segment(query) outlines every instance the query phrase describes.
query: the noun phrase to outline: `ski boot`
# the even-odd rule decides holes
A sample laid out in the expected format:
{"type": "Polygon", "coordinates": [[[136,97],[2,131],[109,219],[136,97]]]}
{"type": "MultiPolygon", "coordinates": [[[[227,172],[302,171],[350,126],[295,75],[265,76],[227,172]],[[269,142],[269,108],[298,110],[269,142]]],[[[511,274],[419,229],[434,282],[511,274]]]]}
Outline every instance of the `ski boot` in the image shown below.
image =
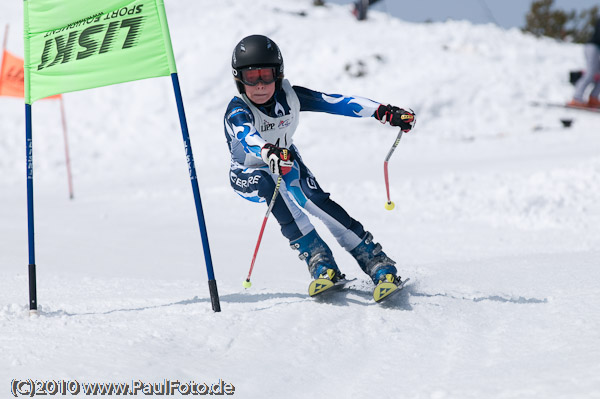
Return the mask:
{"type": "Polygon", "coordinates": [[[342,280],[345,280],[345,275],[341,273],[334,259],[330,249],[317,233],[315,229],[311,232],[300,238],[291,242],[291,248],[300,251],[299,258],[307,263],[309,272],[313,280],[309,287],[309,295],[314,296],[323,292],[334,286],[342,280]]]}
{"type": "Polygon", "coordinates": [[[381,245],[373,242],[373,236],[367,231],[360,244],[350,252],[357,261],[362,270],[369,275],[376,286],[373,295],[376,302],[379,302],[402,287],[403,283],[400,277],[396,275],[397,271],[394,261],[383,252],[381,245]]]}
{"type": "Polygon", "coordinates": [[[587,107],[595,109],[600,109],[600,100],[597,98],[590,96],[587,105],[587,107]]]}
{"type": "Polygon", "coordinates": [[[389,258],[382,249],[381,245],[373,242],[373,236],[367,231],[361,242],[357,247],[350,251],[350,253],[356,260],[363,271],[371,277],[372,281],[376,284],[383,279],[385,279],[387,274],[392,274],[395,278],[397,271],[395,264],[396,262],[389,258]]]}

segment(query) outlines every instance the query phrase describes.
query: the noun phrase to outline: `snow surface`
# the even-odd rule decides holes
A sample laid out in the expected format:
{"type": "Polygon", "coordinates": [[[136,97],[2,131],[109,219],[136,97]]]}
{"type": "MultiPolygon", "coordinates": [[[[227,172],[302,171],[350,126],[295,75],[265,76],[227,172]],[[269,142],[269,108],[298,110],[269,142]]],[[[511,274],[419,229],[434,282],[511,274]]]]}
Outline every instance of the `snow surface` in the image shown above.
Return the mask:
{"type": "MultiPolygon", "coordinates": [[[[59,108],[55,101],[34,103],[35,205],[39,316],[28,317],[27,238],[23,102],[0,97],[0,396],[8,398],[11,379],[75,379],[81,382],[159,382],[165,379],[232,383],[238,398],[356,398],[379,397],[432,398],[600,398],[600,115],[573,110],[530,106],[530,100],[567,101],[572,93],[567,71],[584,66],[582,46],[535,38],[517,31],[459,21],[428,24],[407,23],[373,11],[367,22],[357,23],[346,6],[310,7],[311,1],[235,1],[179,0],[166,3],[192,141],[222,309],[220,314],[211,310],[204,260],[170,78],[153,79],[65,95],[76,199],[69,201],[59,108]],[[276,222],[269,219],[249,290],[242,289],[265,210],[234,195],[228,183],[229,158],[221,121],[226,106],[235,92],[229,66],[231,50],[241,37],[255,33],[270,35],[281,47],[291,83],[327,92],[362,95],[378,101],[415,109],[418,119],[414,132],[404,136],[390,163],[391,193],[397,209],[386,212],[382,162],[398,131],[373,121],[304,112],[295,142],[323,187],[374,235],[411,283],[385,307],[372,302],[369,280],[317,220],[317,228],[329,242],[345,274],[359,278],[350,289],[322,302],[307,298],[308,272],[279,232],[276,222]],[[561,118],[574,119],[572,128],[562,128],[561,118]],[[361,60],[367,75],[354,78],[361,60]]],[[[1,2],[0,16],[12,25],[8,49],[22,55],[20,2],[1,2]]]]}

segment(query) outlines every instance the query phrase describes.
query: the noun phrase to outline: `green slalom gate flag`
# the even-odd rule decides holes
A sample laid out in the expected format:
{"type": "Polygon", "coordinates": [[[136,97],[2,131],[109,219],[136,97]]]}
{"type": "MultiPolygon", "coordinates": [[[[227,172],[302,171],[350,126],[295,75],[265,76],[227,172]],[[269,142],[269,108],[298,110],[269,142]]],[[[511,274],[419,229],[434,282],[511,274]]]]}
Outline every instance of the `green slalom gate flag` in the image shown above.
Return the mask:
{"type": "Polygon", "coordinates": [[[163,0],[24,0],[25,72],[25,102],[30,105],[35,101],[52,95],[98,87],[135,80],[176,74],[176,69],[163,0]]]}

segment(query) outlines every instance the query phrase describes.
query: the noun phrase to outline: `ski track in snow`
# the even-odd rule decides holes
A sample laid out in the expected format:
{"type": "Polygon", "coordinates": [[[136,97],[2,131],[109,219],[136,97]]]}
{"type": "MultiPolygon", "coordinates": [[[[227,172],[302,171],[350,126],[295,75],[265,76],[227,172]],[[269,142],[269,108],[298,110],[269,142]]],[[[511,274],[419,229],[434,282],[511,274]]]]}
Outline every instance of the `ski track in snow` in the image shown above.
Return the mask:
{"type": "MultiPolygon", "coordinates": [[[[165,379],[214,383],[221,379],[233,384],[238,398],[311,397],[362,398],[394,395],[405,398],[600,398],[600,301],[597,286],[600,276],[600,118],[592,113],[530,106],[531,100],[567,101],[572,93],[567,71],[583,67],[583,46],[540,39],[511,30],[459,21],[424,24],[407,23],[373,11],[368,22],[357,23],[346,6],[312,7],[306,2],[256,0],[251,7],[235,0],[166,2],[223,312],[213,313],[172,89],[168,78],[147,80],[65,95],[76,200],[68,200],[61,126],[56,102],[42,101],[34,103],[35,202],[39,316],[28,317],[27,239],[23,103],[0,97],[0,397],[8,397],[12,379],[69,379],[84,382],[161,382],[165,379]],[[268,34],[281,46],[290,82],[329,93],[355,94],[417,111],[416,131],[405,135],[390,162],[391,195],[397,206],[393,212],[384,211],[383,159],[395,139],[396,130],[369,120],[305,113],[295,138],[305,160],[324,188],[370,231],[410,281],[399,295],[380,305],[371,300],[371,283],[318,220],[314,225],[330,244],[342,271],[356,280],[345,290],[319,300],[307,298],[308,273],[281,235],[273,219],[268,222],[249,290],[242,288],[265,209],[237,198],[228,185],[229,160],[222,125],[223,111],[235,92],[229,65],[232,48],[241,37],[254,33],[268,34]],[[572,128],[562,128],[560,118],[573,118],[572,128]]],[[[7,49],[22,55],[22,10],[19,2],[2,2],[0,17],[12,25],[7,49]]]]}

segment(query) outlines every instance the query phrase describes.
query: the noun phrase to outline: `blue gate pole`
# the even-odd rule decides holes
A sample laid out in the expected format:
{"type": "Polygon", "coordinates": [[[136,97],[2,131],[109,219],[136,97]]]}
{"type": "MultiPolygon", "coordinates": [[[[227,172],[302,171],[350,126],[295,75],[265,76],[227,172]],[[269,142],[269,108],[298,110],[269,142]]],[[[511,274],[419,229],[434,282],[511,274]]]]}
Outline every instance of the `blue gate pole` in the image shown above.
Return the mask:
{"type": "Polygon", "coordinates": [[[214,275],[212,260],[209,246],[207,232],[197,178],[194,159],[188,129],[181,92],[180,86],[177,73],[172,73],[171,76],[173,84],[183,138],[186,156],[188,164],[188,169],[195,201],[197,215],[201,236],[208,277],[208,282],[213,312],[221,312],[216,281],[214,275]]]}
{"type": "Polygon", "coordinates": [[[25,104],[26,122],[26,154],[27,176],[27,204],[28,226],[28,237],[29,259],[28,271],[29,277],[29,300],[30,314],[37,314],[37,299],[36,276],[35,253],[34,230],[34,212],[33,189],[33,156],[32,133],[32,116],[30,104],[25,104]]]}

